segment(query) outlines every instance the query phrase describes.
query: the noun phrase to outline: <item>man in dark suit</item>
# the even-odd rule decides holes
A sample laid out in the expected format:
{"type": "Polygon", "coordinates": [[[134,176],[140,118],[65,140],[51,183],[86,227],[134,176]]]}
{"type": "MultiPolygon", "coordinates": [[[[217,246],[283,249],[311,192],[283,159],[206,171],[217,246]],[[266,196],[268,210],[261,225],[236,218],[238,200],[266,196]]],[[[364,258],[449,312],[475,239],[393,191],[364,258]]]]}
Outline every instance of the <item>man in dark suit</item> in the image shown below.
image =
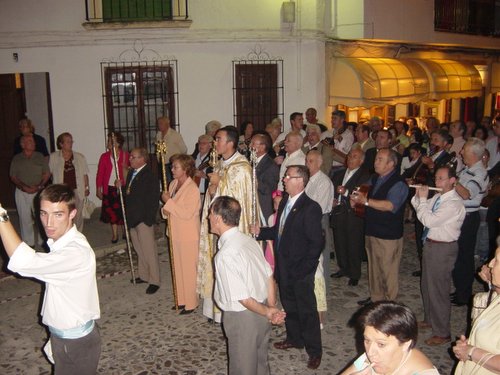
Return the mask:
{"type": "Polygon", "coordinates": [[[364,159],[364,153],[360,147],[351,149],[347,158],[347,169],[334,175],[333,179],[333,183],[336,188],[335,193],[334,207],[332,213],[331,220],[331,224],[334,234],[334,242],[339,270],[331,275],[332,278],[349,277],[348,285],[353,286],[357,286],[361,273],[361,266],[365,244],[364,241],[364,219],[355,214],[349,200],[349,194],[357,187],[367,182],[370,176],[367,170],[361,167],[364,159]]]}
{"type": "Polygon", "coordinates": [[[257,181],[257,189],[260,206],[266,222],[273,212],[272,192],[277,189],[277,185],[279,178],[279,174],[280,168],[269,155],[268,152],[272,145],[271,139],[269,135],[261,134],[257,134],[252,137],[251,144],[251,148],[255,148],[257,159],[256,173],[257,181]]]}
{"type": "Polygon", "coordinates": [[[127,221],[133,246],[138,256],[138,277],[135,283],[150,283],[145,293],[153,294],[159,289],[160,281],[159,263],[158,254],[154,233],[154,225],[156,221],[156,213],[158,208],[160,195],[158,180],[154,175],[148,164],[149,156],[146,149],[142,148],[134,148],[130,154],[130,166],[132,168],[127,177],[125,198],[126,214],[127,221]]]}
{"type": "Polygon", "coordinates": [[[305,194],[304,190],[309,180],[309,173],[307,167],[300,165],[292,165],[287,168],[283,181],[287,196],[282,200],[278,209],[277,221],[274,227],[268,228],[253,228],[254,233],[260,234],[258,239],[275,241],[276,256],[275,278],[278,283],[281,301],[287,315],[286,323],[287,338],[283,341],[274,343],[275,348],[283,350],[291,348],[305,348],[309,356],[307,367],[314,370],[320,366],[322,353],[320,323],[314,291],[314,278],[324,241],[321,226],[322,211],[319,205],[305,194]]]}

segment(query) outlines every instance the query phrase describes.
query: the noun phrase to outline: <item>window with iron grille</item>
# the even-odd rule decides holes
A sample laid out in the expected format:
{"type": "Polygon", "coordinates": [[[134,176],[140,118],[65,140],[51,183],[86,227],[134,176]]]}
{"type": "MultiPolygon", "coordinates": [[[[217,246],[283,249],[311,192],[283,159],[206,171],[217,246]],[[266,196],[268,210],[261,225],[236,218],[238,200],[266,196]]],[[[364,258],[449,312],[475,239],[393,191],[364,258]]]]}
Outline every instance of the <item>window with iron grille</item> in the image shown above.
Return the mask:
{"type": "Polygon", "coordinates": [[[233,113],[235,126],[239,129],[241,124],[245,121],[250,121],[254,124],[254,129],[264,130],[266,126],[274,118],[279,117],[283,120],[284,97],[283,94],[284,89],[283,82],[283,60],[279,58],[272,58],[258,46],[251,53],[244,58],[233,61],[233,113]]]}
{"type": "Polygon", "coordinates": [[[500,37],[500,1],[496,0],[435,0],[434,19],[434,27],[436,31],[489,36],[500,37]]]}
{"type": "Polygon", "coordinates": [[[124,149],[130,150],[135,147],[145,147],[151,155],[155,152],[156,119],[163,116],[168,117],[172,127],[179,131],[179,125],[177,120],[178,106],[177,73],[177,60],[172,60],[163,61],[128,63],[102,63],[103,89],[103,97],[106,116],[105,132],[114,131],[122,133],[125,139],[124,149]]]}
{"type": "Polygon", "coordinates": [[[89,22],[137,22],[160,21],[188,20],[188,0],[85,0],[86,20],[89,22]]]}

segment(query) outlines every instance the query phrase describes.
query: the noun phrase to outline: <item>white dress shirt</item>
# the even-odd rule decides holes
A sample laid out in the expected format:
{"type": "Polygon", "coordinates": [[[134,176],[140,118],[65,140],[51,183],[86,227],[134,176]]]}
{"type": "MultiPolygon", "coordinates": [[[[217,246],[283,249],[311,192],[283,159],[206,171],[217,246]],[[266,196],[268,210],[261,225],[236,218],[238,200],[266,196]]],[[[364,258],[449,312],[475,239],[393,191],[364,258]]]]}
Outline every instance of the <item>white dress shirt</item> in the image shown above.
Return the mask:
{"type": "Polygon", "coordinates": [[[46,286],[43,303],[41,310],[42,320],[44,324],[61,330],[65,330],[82,326],[90,320],[100,319],[100,312],[96,276],[96,270],[95,255],[86,238],[74,226],[56,241],[49,239],[47,242],[50,248],[50,253],[36,252],[23,242],[16,249],[9,262],[8,267],[11,271],[16,272],[25,277],[33,277],[45,282],[46,286]]]}
{"type": "Polygon", "coordinates": [[[220,309],[224,311],[231,311],[235,312],[247,310],[239,301],[245,299],[252,298],[261,303],[267,299],[268,295],[268,281],[272,274],[272,269],[265,259],[263,252],[257,241],[239,231],[237,226],[228,230],[222,234],[218,242],[219,250],[214,258],[215,266],[215,280],[214,299],[220,309]]]}
{"type": "Polygon", "coordinates": [[[307,185],[305,189],[306,194],[320,205],[323,214],[327,214],[331,212],[333,203],[334,195],[334,187],[332,182],[329,177],[320,170],[312,176],[311,176],[307,185]]]}
{"type": "MultiPolygon", "coordinates": [[[[342,140],[335,140],[334,148],[338,150],[347,155],[351,149],[354,142],[354,135],[350,129],[347,129],[341,134],[342,140]]],[[[343,164],[339,162],[335,161],[333,161],[332,166],[336,167],[343,166],[343,164]]]]}
{"type": "Polygon", "coordinates": [[[462,224],[465,217],[465,209],[463,200],[454,189],[446,193],[434,195],[430,200],[425,198],[419,198],[416,193],[412,199],[411,203],[415,209],[418,220],[426,227],[430,229],[426,237],[435,241],[450,242],[455,241],[459,239],[462,224]],[[440,203],[433,209],[435,202],[440,197],[440,203]]]}

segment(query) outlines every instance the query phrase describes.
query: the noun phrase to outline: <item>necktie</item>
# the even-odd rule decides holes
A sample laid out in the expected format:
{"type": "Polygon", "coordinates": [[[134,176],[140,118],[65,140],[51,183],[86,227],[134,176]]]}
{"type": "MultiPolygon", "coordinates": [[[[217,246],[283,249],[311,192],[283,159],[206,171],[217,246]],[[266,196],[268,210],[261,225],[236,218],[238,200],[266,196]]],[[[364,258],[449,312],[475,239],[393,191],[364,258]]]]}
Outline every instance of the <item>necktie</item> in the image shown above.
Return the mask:
{"type": "Polygon", "coordinates": [[[278,244],[276,245],[279,245],[279,243],[283,230],[287,217],[291,209],[292,205],[290,199],[289,199],[284,209],[280,219],[279,229],[278,236],[278,244]]]}
{"type": "MultiPolygon", "coordinates": [[[[441,202],[441,196],[439,196],[434,203],[432,207],[431,211],[434,212],[438,209],[441,202]]],[[[422,242],[425,242],[428,235],[429,229],[428,227],[424,227],[423,233],[422,236],[422,242]]]]}

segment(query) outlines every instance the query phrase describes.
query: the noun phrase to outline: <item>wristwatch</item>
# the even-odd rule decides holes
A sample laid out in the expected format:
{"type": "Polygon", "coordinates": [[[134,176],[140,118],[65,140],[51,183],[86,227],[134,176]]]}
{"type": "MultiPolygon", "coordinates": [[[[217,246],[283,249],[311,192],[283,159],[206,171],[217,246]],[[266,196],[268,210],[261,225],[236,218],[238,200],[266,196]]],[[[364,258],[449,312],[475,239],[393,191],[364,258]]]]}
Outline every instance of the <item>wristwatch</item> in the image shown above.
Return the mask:
{"type": "Polygon", "coordinates": [[[364,204],[364,205],[368,207],[369,205],[369,203],[368,198],[364,204]]]}
{"type": "Polygon", "coordinates": [[[10,219],[6,210],[0,205],[0,222],[8,222],[10,219]]]}

